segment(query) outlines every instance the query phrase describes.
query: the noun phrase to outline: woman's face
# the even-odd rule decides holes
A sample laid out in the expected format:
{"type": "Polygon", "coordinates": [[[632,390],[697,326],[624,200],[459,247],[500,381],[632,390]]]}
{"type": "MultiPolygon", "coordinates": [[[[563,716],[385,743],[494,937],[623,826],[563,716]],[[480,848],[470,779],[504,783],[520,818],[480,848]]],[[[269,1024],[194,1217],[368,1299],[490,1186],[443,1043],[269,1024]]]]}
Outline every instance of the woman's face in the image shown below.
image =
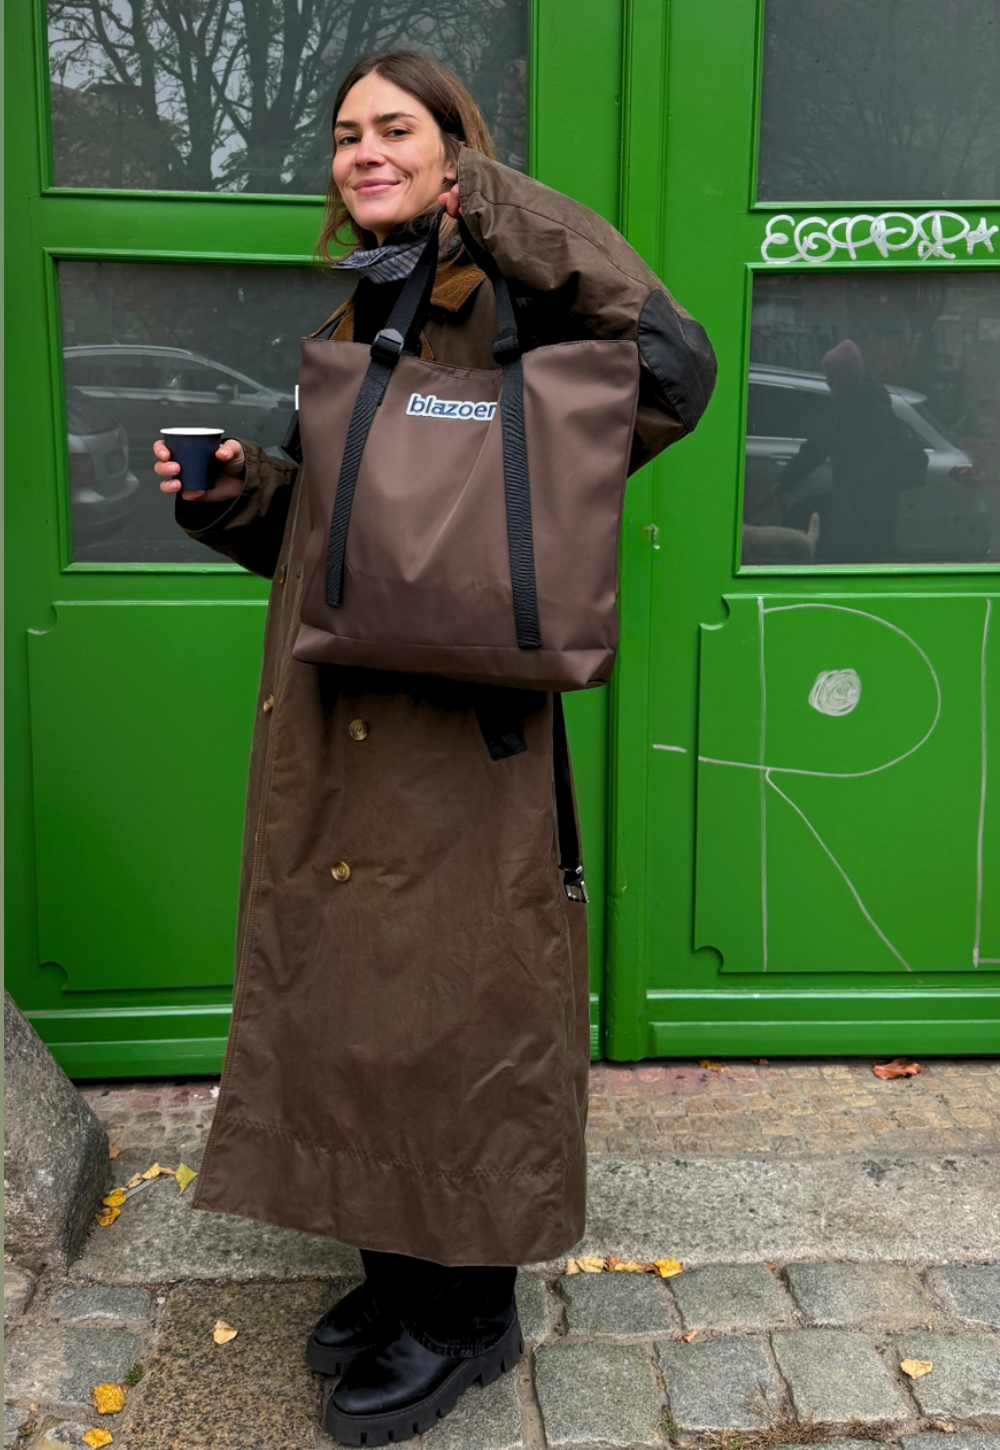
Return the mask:
{"type": "Polygon", "coordinates": [[[440,194],[455,183],[454,168],[448,164],[441,130],[431,112],[415,97],[375,72],[359,80],[349,91],[335,120],[333,179],[350,214],[358,226],[374,233],[380,245],[394,227],[430,210],[440,194]]]}

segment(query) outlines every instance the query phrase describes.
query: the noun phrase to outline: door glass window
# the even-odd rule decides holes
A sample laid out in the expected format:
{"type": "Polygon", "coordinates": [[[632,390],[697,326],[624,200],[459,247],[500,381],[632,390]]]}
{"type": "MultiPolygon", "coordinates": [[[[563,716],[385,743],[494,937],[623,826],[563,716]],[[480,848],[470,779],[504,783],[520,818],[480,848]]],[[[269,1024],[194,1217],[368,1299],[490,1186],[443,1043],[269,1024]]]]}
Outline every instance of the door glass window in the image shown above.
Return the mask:
{"type": "Polygon", "coordinates": [[[986,199],[1000,195],[1000,11],[995,0],[908,0],[904,6],[872,4],[870,0],[765,0],[758,201],[898,201],[986,199]]]}
{"type": "Polygon", "coordinates": [[[63,334],[73,556],[77,562],[204,563],[211,557],[175,525],[173,502],[159,492],[152,448],[161,428],[172,426],[220,427],[229,436],[255,441],[277,457],[292,413],[301,338],[319,327],[352,290],[354,280],[319,267],[311,268],[61,261],[58,268],[63,334]]]}
{"type": "Polygon", "coordinates": [[[746,447],[742,560],[743,564],[984,562],[1000,559],[1000,276],[996,273],[910,273],[757,274],[754,283],[746,447]]]}
{"type": "Polygon", "coordinates": [[[459,0],[443,8],[429,0],[319,0],[314,6],[252,5],[243,0],[201,0],[198,5],[139,4],[136,0],[48,0],[48,35],[54,184],[69,187],[225,192],[322,194],[326,189],[331,152],[330,114],[342,74],[367,52],[414,48],[434,54],[458,71],[481,105],[504,163],[523,170],[526,163],[528,0],[459,0]]]}

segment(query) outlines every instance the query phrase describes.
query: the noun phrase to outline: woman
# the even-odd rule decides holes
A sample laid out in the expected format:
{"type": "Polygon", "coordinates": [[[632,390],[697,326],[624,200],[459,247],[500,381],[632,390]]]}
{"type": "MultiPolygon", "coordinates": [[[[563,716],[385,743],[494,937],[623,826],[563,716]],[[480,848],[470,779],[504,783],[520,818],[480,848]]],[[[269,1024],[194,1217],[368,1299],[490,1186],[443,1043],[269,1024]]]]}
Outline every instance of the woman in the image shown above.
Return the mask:
{"type": "MultiPolygon", "coordinates": [[[[220,479],[207,495],[186,495],[164,445],[155,445],[162,491],[178,494],[177,519],[191,536],[273,581],[249,784],[234,1014],[218,1109],[198,1181],[195,1205],[333,1237],[361,1249],[367,1279],[319,1321],[306,1349],[310,1365],[342,1377],[326,1405],[325,1426],[346,1444],[381,1445],[427,1429],[475,1379],[487,1382],[512,1366],[522,1348],[513,1295],[517,1263],[564,1254],[584,1230],[584,1142],[590,1033],[585,913],[560,880],[553,799],[553,711],[551,695],[304,664],[292,658],[302,578],[304,472],[234,439],[219,447],[220,479]]],[[[526,332],[539,343],[596,335],[638,340],[642,375],[632,469],[695,427],[714,383],[714,357],[704,334],[612,227],[578,204],[495,162],[483,117],[457,77],[427,56],[403,52],[364,59],[347,75],[333,106],[334,157],[323,246],[346,224],[359,248],[346,262],[363,270],[352,300],[332,318],[335,340],[372,342],[416,261],[426,218],[448,209],[423,353],[450,364],[492,368],[497,321],[493,291],[458,240],[458,217],[508,277],[526,332]]]]}

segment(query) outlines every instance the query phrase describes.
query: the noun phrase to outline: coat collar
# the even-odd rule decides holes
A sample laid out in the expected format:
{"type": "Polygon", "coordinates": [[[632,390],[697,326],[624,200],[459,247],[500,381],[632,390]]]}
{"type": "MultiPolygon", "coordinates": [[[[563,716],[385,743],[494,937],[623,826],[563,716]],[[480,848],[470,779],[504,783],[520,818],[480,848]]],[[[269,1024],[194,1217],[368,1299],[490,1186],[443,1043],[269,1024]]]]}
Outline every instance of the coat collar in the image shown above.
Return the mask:
{"type": "MultiPolygon", "coordinates": [[[[473,264],[449,262],[439,267],[431,296],[431,307],[453,314],[459,311],[485,278],[484,272],[473,264]]],[[[334,312],[320,328],[310,335],[314,337],[332,324],[336,324],[330,339],[337,341],[353,341],[354,305],[352,296],[334,312]]],[[[424,338],[422,352],[423,357],[431,356],[430,350],[424,338]]]]}

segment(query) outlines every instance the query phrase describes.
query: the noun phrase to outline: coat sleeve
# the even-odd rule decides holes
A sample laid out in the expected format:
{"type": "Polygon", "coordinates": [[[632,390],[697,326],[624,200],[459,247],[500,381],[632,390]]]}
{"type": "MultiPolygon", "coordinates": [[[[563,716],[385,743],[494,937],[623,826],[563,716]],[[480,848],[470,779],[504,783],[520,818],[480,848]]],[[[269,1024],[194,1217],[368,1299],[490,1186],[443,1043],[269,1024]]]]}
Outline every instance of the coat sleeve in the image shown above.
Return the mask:
{"type": "Polygon", "coordinates": [[[578,202],[465,146],[459,158],[458,180],[463,219],[476,242],[490,253],[517,295],[525,299],[543,322],[543,334],[634,339],[638,344],[641,368],[639,402],[630,473],[696,427],[711,397],[716,377],[716,357],[703,327],[673,299],[669,291],[613,226],[578,202]]]}
{"type": "Polygon", "coordinates": [[[281,548],[298,467],[293,463],[270,457],[255,443],[240,440],[246,457],[246,474],[242,493],[233,500],[217,504],[175,498],[175,520],[190,537],[205,544],[250,571],[268,578],[274,577],[281,548]]]}

